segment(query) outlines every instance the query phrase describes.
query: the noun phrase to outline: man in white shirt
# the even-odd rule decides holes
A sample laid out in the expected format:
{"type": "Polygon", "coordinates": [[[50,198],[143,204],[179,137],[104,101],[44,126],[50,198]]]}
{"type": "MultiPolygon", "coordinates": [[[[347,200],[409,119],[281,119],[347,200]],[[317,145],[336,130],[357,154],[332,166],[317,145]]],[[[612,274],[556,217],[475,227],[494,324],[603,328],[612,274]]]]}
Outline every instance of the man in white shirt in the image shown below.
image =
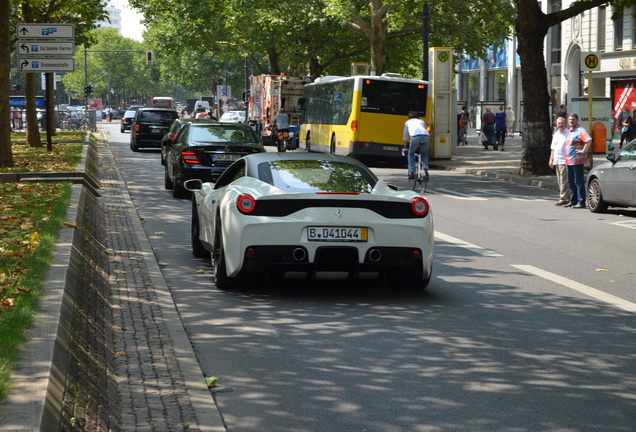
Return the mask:
{"type": "Polygon", "coordinates": [[[560,196],[559,201],[554,205],[564,205],[570,202],[570,197],[569,185],[567,177],[567,172],[565,162],[565,145],[570,131],[566,127],[566,120],[563,116],[556,119],[556,130],[553,136],[551,144],[551,151],[549,161],[550,168],[555,169],[557,178],[560,196]]]}
{"type": "Polygon", "coordinates": [[[415,164],[415,152],[420,145],[421,147],[421,159],[425,167],[425,175],[428,176],[428,152],[430,137],[425,122],[418,117],[418,113],[414,111],[410,111],[408,115],[409,119],[405,123],[403,134],[403,140],[405,146],[409,145],[409,136],[410,138],[410,145],[408,149],[408,174],[409,178],[414,178],[416,169],[415,164]]]}

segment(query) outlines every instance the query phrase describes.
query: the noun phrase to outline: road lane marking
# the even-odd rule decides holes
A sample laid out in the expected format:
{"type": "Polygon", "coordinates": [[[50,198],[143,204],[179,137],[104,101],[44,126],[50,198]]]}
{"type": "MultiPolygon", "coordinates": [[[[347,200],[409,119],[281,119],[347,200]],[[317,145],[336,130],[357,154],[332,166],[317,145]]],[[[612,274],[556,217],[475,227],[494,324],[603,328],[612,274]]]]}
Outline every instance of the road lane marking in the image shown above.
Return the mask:
{"type": "Polygon", "coordinates": [[[464,200],[487,200],[487,198],[479,197],[472,195],[465,194],[458,192],[442,188],[436,188],[430,191],[433,193],[455,199],[464,200]]]}
{"type": "Polygon", "coordinates": [[[503,256],[503,255],[470,243],[464,241],[442,233],[435,231],[435,238],[467,249],[480,255],[490,257],[499,257],[503,256]]]}
{"type": "Polygon", "coordinates": [[[614,225],[628,228],[632,229],[636,229],[636,221],[634,220],[626,220],[628,221],[613,222],[609,224],[614,225]]]}
{"type": "Polygon", "coordinates": [[[522,195],[512,194],[508,192],[499,190],[484,189],[479,191],[482,193],[495,195],[501,198],[507,199],[511,199],[521,201],[546,201],[546,198],[535,197],[526,195],[522,195]]]}
{"type": "Polygon", "coordinates": [[[528,265],[511,265],[518,269],[535,275],[559,284],[588,296],[619,308],[632,313],[636,313],[636,304],[628,301],[616,296],[582,284],[558,275],[547,271],[542,270],[536,267],[528,265]]]}

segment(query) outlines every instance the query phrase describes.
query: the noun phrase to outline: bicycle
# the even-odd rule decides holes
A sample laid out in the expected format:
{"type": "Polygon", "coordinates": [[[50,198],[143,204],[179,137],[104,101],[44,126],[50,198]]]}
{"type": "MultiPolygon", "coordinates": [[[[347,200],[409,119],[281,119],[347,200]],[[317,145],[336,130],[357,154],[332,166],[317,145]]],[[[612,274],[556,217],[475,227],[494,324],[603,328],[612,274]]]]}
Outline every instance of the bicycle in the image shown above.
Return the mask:
{"type": "Polygon", "coordinates": [[[287,150],[292,150],[293,148],[292,140],[290,139],[290,135],[288,131],[277,131],[277,139],[276,143],[278,152],[284,152],[287,150]]]}
{"type": "MultiPolygon", "coordinates": [[[[416,150],[414,155],[415,157],[415,165],[416,171],[413,177],[409,176],[408,180],[410,188],[414,191],[420,193],[425,193],[427,188],[427,184],[429,179],[429,174],[422,159],[421,154],[421,144],[416,150]]],[[[403,155],[408,156],[408,147],[405,149],[403,149],[403,155]]]]}

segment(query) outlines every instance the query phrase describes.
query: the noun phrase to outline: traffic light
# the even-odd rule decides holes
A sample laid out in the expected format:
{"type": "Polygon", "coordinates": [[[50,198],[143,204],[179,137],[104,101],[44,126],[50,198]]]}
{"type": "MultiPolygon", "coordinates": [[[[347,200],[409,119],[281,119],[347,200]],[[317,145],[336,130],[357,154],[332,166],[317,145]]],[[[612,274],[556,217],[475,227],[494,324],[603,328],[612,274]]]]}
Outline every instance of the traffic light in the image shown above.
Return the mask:
{"type": "Polygon", "coordinates": [[[91,94],[93,90],[91,85],[85,85],[84,90],[85,97],[87,97],[91,94]]]}
{"type": "Polygon", "coordinates": [[[147,51],[146,52],[146,64],[149,65],[153,65],[154,63],[154,58],[153,51],[149,50],[147,51]]]}

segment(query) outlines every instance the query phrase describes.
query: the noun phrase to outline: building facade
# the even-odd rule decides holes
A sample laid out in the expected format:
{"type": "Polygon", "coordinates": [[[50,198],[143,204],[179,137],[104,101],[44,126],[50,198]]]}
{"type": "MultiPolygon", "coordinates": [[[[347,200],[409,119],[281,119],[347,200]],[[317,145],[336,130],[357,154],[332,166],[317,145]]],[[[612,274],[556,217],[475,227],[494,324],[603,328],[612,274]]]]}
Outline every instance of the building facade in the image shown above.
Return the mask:
{"type": "MultiPolygon", "coordinates": [[[[614,119],[625,105],[636,108],[636,20],[634,7],[623,9],[607,4],[587,11],[550,29],[544,45],[547,74],[551,99],[550,113],[555,113],[560,105],[575,106],[578,99],[587,98],[591,86],[593,99],[609,99],[612,112],[605,115],[614,119]],[[582,53],[597,53],[600,60],[600,69],[592,73],[592,85],[588,82],[590,74],[581,67],[582,53]],[[614,14],[618,19],[612,20],[614,14]]],[[[493,47],[489,52],[486,60],[465,59],[457,65],[457,84],[458,106],[466,105],[476,120],[475,125],[479,128],[479,115],[486,106],[510,105],[517,114],[516,131],[523,120],[523,103],[521,89],[521,66],[516,50],[516,42],[514,38],[502,42],[501,47],[493,47]]],[[[544,12],[549,13],[569,7],[573,0],[551,0],[541,3],[544,12]]]]}

